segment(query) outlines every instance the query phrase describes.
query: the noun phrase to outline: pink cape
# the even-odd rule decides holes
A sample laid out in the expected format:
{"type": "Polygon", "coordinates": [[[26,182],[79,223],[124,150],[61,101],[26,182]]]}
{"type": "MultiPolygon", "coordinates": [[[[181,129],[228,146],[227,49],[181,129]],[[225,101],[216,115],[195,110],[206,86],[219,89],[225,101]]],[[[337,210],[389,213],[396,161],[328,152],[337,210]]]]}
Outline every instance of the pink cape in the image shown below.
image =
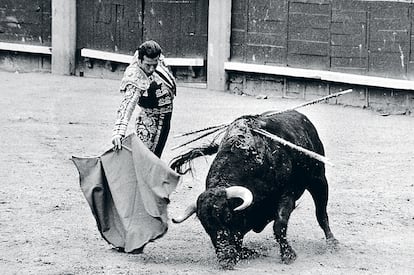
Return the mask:
{"type": "Polygon", "coordinates": [[[100,156],[87,158],[71,157],[80,174],[80,186],[96,220],[98,229],[104,239],[115,247],[123,249],[127,252],[143,248],[147,243],[163,236],[168,228],[167,206],[169,202],[169,195],[174,191],[179,180],[179,175],[172,170],[161,160],[150,151],[135,134],[130,134],[122,143],[127,147],[117,151],[109,150],[100,156]]]}

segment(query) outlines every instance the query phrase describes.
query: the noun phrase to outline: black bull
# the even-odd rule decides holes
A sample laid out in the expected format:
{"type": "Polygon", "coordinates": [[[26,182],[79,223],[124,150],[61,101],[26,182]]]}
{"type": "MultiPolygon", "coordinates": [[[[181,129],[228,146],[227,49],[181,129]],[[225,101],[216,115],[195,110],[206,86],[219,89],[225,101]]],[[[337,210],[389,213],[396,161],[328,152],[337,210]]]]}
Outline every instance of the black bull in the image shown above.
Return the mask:
{"type": "Polygon", "coordinates": [[[223,268],[232,269],[238,260],[250,256],[256,252],[241,246],[244,235],[251,230],[258,233],[262,231],[269,222],[274,221],[273,228],[275,239],[279,243],[282,262],[289,263],[295,260],[296,255],[286,238],[287,226],[290,215],[295,207],[295,203],[307,189],[310,193],[315,203],[317,221],[324,232],[329,245],[335,246],[337,242],[330,229],[326,210],[328,198],[328,185],[326,180],[324,163],[303,154],[257,133],[252,129],[262,129],[304,148],[324,156],[323,145],[314,126],[306,116],[295,111],[291,111],[269,116],[263,115],[241,117],[230,124],[220,144],[212,144],[208,146],[197,148],[173,160],[171,167],[179,171],[182,166],[189,161],[201,155],[217,153],[206,178],[206,190],[198,196],[197,203],[188,207],[184,216],[172,221],[181,222],[196,212],[199,219],[206,231],[209,235],[215,248],[218,261],[223,268]]]}

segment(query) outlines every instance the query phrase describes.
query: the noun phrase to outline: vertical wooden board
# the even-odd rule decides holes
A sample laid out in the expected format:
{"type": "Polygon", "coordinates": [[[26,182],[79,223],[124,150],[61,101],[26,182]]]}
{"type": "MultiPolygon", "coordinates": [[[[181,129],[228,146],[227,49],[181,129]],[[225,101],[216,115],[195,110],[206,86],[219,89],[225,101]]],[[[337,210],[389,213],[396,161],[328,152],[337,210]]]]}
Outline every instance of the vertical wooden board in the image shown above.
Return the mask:
{"type": "Polygon", "coordinates": [[[97,2],[95,1],[94,9],[95,13],[95,23],[99,23],[110,24],[112,21],[112,9],[113,5],[109,2],[111,1],[99,1],[97,2]]]}
{"type": "Polygon", "coordinates": [[[351,10],[366,11],[367,9],[367,1],[359,0],[332,0],[332,9],[335,10],[340,10],[342,11],[351,10]]]}
{"type": "Polygon", "coordinates": [[[381,41],[375,42],[371,41],[370,44],[370,52],[373,53],[395,53],[400,54],[400,56],[408,57],[409,55],[409,49],[410,45],[408,43],[402,42],[385,41],[379,42],[381,41]]]}
{"type": "Polygon", "coordinates": [[[50,32],[51,26],[50,10],[51,0],[48,1],[44,0],[29,1],[17,0],[13,1],[3,0],[0,4],[0,40],[38,45],[50,45],[50,38],[51,34],[50,32]]]}
{"type": "Polygon", "coordinates": [[[332,4],[332,20],[330,29],[331,41],[330,51],[331,57],[331,70],[351,73],[364,74],[368,69],[368,51],[367,28],[368,22],[367,11],[367,7],[366,3],[359,1],[350,1],[334,0],[332,4]]]}
{"type": "Polygon", "coordinates": [[[249,20],[277,21],[286,21],[287,17],[287,12],[286,14],[287,6],[286,1],[258,0],[253,1],[249,1],[249,5],[248,16],[249,20]]]}
{"type": "MultiPolygon", "coordinates": [[[[247,20],[248,16],[246,8],[247,2],[247,0],[233,0],[232,2],[231,23],[231,32],[232,32],[231,36],[236,36],[242,38],[241,32],[243,35],[246,30],[247,26],[247,20]]],[[[244,43],[244,39],[237,39],[232,41],[236,42],[234,43],[242,44],[244,43]]]]}
{"type": "Polygon", "coordinates": [[[248,32],[252,32],[271,33],[275,33],[286,32],[286,22],[280,21],[275,21],[255,20],[249,20],[248,25],[248,32]]]}
{"type": "Polygon", "coordinates": [[[247,45],[245,59],[246,57],[246,62],[250,63],[265,64],[286,64],[285,57],[285,53],[286,51],[284,47],[263,46],[259,45],[247,45]]]}
{"type": "Polygon", "coordinates": [[[381,1],[375,1],[377,2],[372,2],[368,3],[368,8],[371,15],[370,15],[373,20],[379,19],[390,18],[408,18],[409,14],[409,8],[410,4],[408,3],[401,2],[381,1]]]}
{"type": "Polygon", "coordinates": [[[354,46],[365,47],[367,42],[366,40],[366,36],[362,34],[331,34],[331,47],[334,46],[354,46]]]}
{"type": "Polygon", "coordinates": [[[243,31],[239,31],[233,30],[231,36],[231,45],[241,45],[245,44],[245,32],[243,31]]]}
{"type": "Polygon", "coordinates": [[[288,54],[302,54],[306,55],[323,56],[328,56],[329,54],[329,46],[328,42],[321,42],[305,41],[292,40],[288,41],[288,54]]]}
{"type": "Polygon", "coordinates": [[[0,2],[0,6],[4,7],[9,10],[21,10],[34,11],[38,9],[40,2],[39,4],[39,0],[33,0],[29,1],[25,0],[3,0],[0,2]]]}
{"type": "Polygon", "coordinates": [[[370,37],[370,41],[373,42],[383,42],[388,44],[391,43],[397,43],[401,42],[404,43],[409,43],[410,41],[410,36],[409,32],[410,30],[410,25],[406,25],[404,26],[400,26],[400,28],[390,29],[372,30],[371,28],[370,37]]]}
{"type": "Polygon", "coordinates": [[[287,62],[288,66],[316,69],[325,69],[329,68],[330,22],[331,15],[330,6],[327,2],[303,1],[298,1],[289,1],[289,14],[288,31],[287,54],[287,62]]]}
{"type": "Polygon", "coordinates": [[[199,48],[200,44],[199,43],[201,38],[198,32],[198,27],[197,20],[200,15],[197,12],[197,1],[193,1],[185,4],[181,4],[181,25],[182,23],[181,32],[181,43],[182,47],[179,54],[182,56],[198,56],[203,55],[199,48]]]}
{"type": "Polygon", "coordinates": [[[331,67],[334,68],[349,68],[362,69],[366,69],[368,64],[368,58],[348,57],[331,57],[331,67]]]}
{"type": "Polygon", "coordinates": [[[366,23],[367,17],[367,12],[364,10],[337,10],[333,9],[332,12],[332,17],[331,22],[336,22],[351,23],[355,24],[360,23],[366,23]]]}
{"type": "Polygon", "coordinates": [[[331,55],[330,53],[331,58],[333,58],[337,57],[339,58],[343,57],[362,58],[366,58],[368,57],[368,53],[367,48],[361,45],[356,46],[350,45],[331,46],[331,55]]]}
{"type": "Polygon", "coordinates": [[[111,29],[110,29],[106,26],[102,24],[95,24],[94,27],[92,35],[91,48],[100,50],[113,52],[114,50],[114,42],[113,33],[111,29]]]}
{"type": "Polygon", "coordinates": [[[293,54],[289,54],[287,57],[287,65],[293,67],[312,69],[329,69],[330,60],[329,56],[319,56],[311,55],[293,54]]]}
{"type": "Polygon", "coordinates": [[[372,19],[370,20],[370,24],[371,34],[375,36],[375,32],[380,31],[388,30],[389,31],[405,31],[409,30],[409,27],[411,23],[409,19],[407,18],[402,17],[400,18],[379,19],[372,19]]]}
{"type": "Polygon", "coordinates": [[[124,12],[124,18],[122,27],[122,36],[124,47],[122,51],[133,53],[143,41],[142,32],[143,24],[142,19],[143,21],[142,0],[135,0],[133,1],[127,1],[126,8],[124,12]]]}
{"type": "Polygon", "coordinates": [[[98,1],[94,0],[94,11],[95,11],[93,24],[94,28],[92,35],[93,35],[92,42],[93,48],[101,50],[110,51],[115,51],[115,24],[114,19],[115,21],[116,12],[115,5],[112,5],[111,0],[106,0],[98,1]]]}
{"type": "Polygon", "coordinates": [[[311,29],[309,28],[329,29],[330,25],[330,17],[329,13],[325,14],[315,14],[317,15],[312,14],[292,13],[289,12],[289,29],[295,28],[311,29]]]}
{"type": "Polygon", "coordinates": [[[410,60],[408,64],[407,71],[407,79],[410,80],[414,81],[414,62],[410,60]]]}
{"type": "Polygon", "coordinates": [[[366,35],[367,31],[367,25],[366,23],[340,22],[332,22],[330,28],[330,32],[333,34],[357,34],[366,35]]]}
{"type": "MultiPolygon", "coordinates": [[[[114,18],[113,22],[114,26],[114,51],[116,52],[120,52],[123,47],[124,41],[122,38],[124,32],[123,28],[124,16],[125,5],[120,4],[117,4],[113,5],[114,10],[113,13],[114,18]]],[[[126,40],[125,42],[128,43],[126,40]]]]}
{"type": "MultiPolygon", "coordinates": [[[[230,51],[230,58],[232,61],[245,62],[245,54],[246,36],[248,13],[247,5],[249,0],[232,0],[231,23],[230,51]]],[[[242,90],[244,85],[241,85],[242,90]]],[[[240,85],[238,84],[239,89],[240,85]]],[[[237,78],[240,79],[240,77],[237,78]]]]}
{"type": "Polygon", "coordinates": [[[408,61],[408,56],[403,56],[397,53],[383,53],[377,52],[379,53],[370,53],[369,64],[369,73],[379,76],[387,77],[404,78],[406,74],[407,65],[408,61]]]}
{"type": "Polygon", "coordinates": [[[248,0],[232,0],[232,14],[245,14],[246,10],[246,4],[248,0]]]}
{"type": "Polygon", "coordinates": [[[155,1],[154,0],[146,2],[144,14],[144,34],[145,40],[150,39],[158,40],[167,56],[180,57],[206,56],[207,50],[207,23],[208,1],[204,0],[196,1],[192,0],[186,1],[155,1]]]}
{"type": "Polygon", "coordinates": [[[162,46],[165,56],[178,56],[178,49],[181,38],[181,21],[180,23],[181,13],[179,3],[163,1],[162,2],[156,1],[149,1],[145,3],[144,20],[144,40],[149,40],[151,39],[156,41],[162,46]]]}
{"type": "Polygon", "coordinates": [[[44,13],[49,13],[50,15],[51,11],[51,1],[53,0],[38,0],[38,3],[41,8],[41,11],[44,13]]]}
{"type": "Polygon", "coordinates": [[[245,30],[246,28],[247,16],[244,14],[237,14],[233,13],[232,15],[231,22],[231,27],[232,29],[241,30],[245,30]]]}
{"type": "Polygon", "coordinates": [[[410,46],[411,19],[409,18],[410,12],[410,5],[405,3],[379,2],[381,3],[369,3],[368,6],[370,14],[369,39],[369,73],[378,76],[400,78],[405,78],[407,72],[408,60],[410,53],[409,44],[410,46]]]}
{"type": "Polygon", "coordinates": [[[77,18],[77,49],[86,48],[93,48],[93,42],[94,20],[94,0],[85,0],[76,2],[77,18]]]}
{"type": "Polygon", "coordinates": [[[256,45],[271,46],[286,47],[286,44],[287,40],[285,35],[285,31],[280,33],[271,34],[267,33],[248,33],[246,37],[247,37],[247,39],[246,44],[252,45],[250,44],[256,45]]]}
{"type": "Polygon", "coordinates": [[[118,52],[128,54],[133,54],[134,52],[142,42],[142,5],[141,0],[134,0],[132,1],[125,1],[121,3],[115,5],[115,12],[114,14],[115,18],[114,22],[115,28],[115,51],[118,52]]]}
{"type": "Polygon", "coordinates": [[[244,54],[245,50],[243,45],[240,45],[232,44],[230,48],[231,60],[233,61],[244,62],[245,60],[244,54]]]}
{"type": "Polygon", "coordinates": [[[269,0],[270,2],[270,12],[273,19],[274,20],[283,21],[287,22],[288,16],[288,0],[269,0]]]}
{"type": "Polygon", "coordinates": [[[39,0],[39,5],[41,8],[41,15],[42,25],[41,32],[42,44],[47,45],[51,45],[51,35],[52,37],[51,30],[52,21],[51,8],[51,0],[39,0]]]}
{"type": "Polygon", "coordinates": [[[77,49],[84,48],[84,47],[122,53],[131,54],[142,41],[142,0],[136,0],[130,1],[120,0],[116,1],[112,0],[83,0],[77,2],[77,49]]]}
{"type": "Polygon", "coordinates": [[[197,43],[198,43],[197,50],[198,50],[197,55],[202,57],[207,58],[208,38],[208,17],[209,1],[207,0],[197,0],[196,3],[196,18],[195,16],[196,21],[195,23],[197,28],[196,32],[198,38],[197,43]]]}
{"type": "Polygon", "coordinates": [[[329,31],[326,29],[307,29],[305,30],[301,30],[293,31],[289,32],[289,38],[290,40],[311,41],[329,41],[330,35],[329,31]]]}
{"type": "Polygon", "coordinates": [[[298,1],[291,1],[293,0],[289,1],[289,14],[301,14],[322,15],[326,15],[330,13],[330,6],[329,1],[325,1],[325,3],[323,3],[323,1],[314,2],[298,1]]]}

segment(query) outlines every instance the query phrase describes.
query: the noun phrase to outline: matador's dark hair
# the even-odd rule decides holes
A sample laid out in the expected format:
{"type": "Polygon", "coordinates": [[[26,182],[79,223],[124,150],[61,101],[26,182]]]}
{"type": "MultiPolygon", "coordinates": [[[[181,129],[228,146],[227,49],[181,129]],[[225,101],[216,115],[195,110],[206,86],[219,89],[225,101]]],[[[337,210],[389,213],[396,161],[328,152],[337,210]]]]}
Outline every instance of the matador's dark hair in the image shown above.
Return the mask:
{"type": "Polygon", "coordinates": [[[162,51],[162,50],[159,44],[156,42],[152,40],[148,40],[150,41],[146,41],[139,46],[138,51],[138,56],[139,60],[143,60],[143,57],[146,56],[150,58],[155,58],[161,55],[162,51]]]}

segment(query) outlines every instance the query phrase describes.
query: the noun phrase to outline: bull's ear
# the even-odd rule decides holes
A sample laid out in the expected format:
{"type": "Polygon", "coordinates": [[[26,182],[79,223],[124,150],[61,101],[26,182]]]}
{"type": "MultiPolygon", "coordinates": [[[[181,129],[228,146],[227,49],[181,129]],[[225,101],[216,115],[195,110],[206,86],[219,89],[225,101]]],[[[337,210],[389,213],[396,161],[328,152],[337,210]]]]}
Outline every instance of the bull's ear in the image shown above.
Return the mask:
{"type": "Polygon", "coordinates": [[[245,187],[241,186],[233,186],[226,188],[227,199],[234,198],[239,198],[243,200],[243,203],[239,206],[234,209],[234,211],[238,211],[243,210],[250,206],[253,200],[253,195],[251,191],[245,187]]]}

